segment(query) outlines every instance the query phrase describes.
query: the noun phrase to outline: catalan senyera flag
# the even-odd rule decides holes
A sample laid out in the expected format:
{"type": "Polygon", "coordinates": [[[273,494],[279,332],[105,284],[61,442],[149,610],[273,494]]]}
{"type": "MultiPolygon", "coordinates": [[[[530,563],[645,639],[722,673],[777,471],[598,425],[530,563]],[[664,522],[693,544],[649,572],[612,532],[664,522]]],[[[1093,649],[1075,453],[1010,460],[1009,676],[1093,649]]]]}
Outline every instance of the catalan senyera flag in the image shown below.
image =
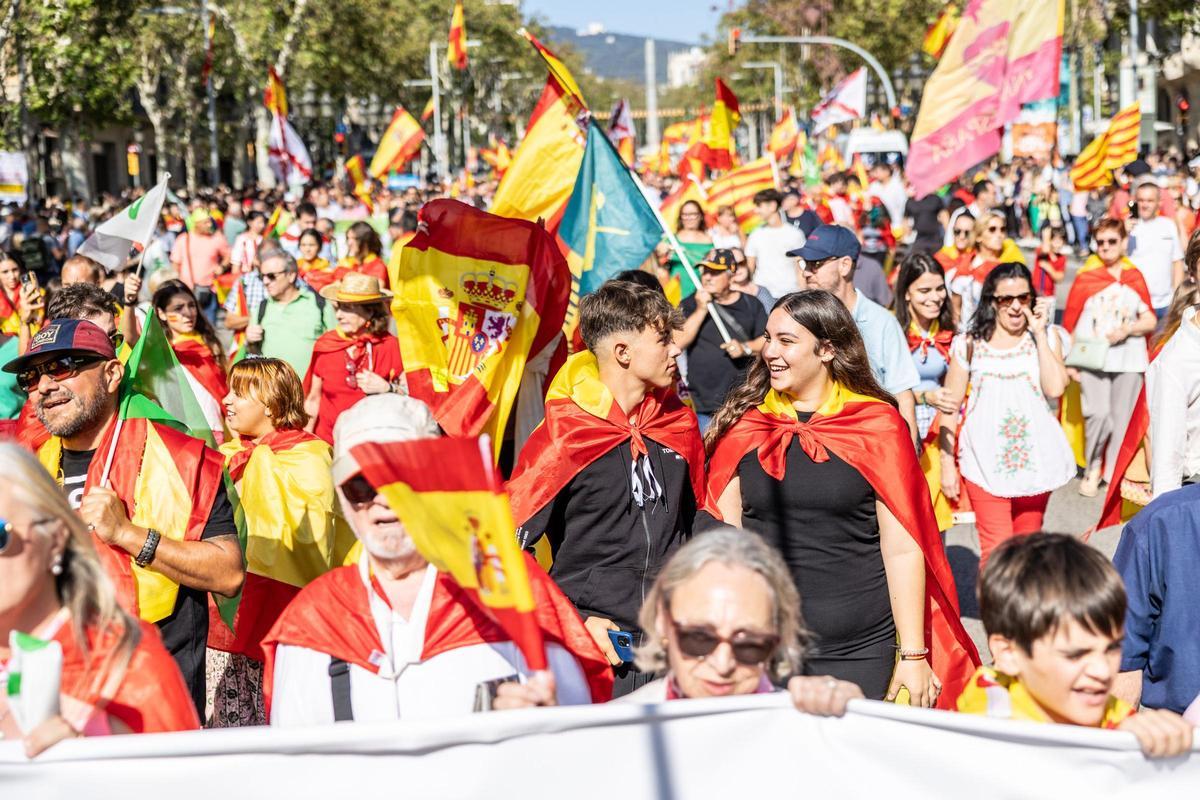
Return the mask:
{"type": "Polygon", "coordinates": [[[491,211],[496,215],[530,221],[543,220],[554,230],[572,192],[582,159],[586,138],[577,121],[580,114],[587,110],[573,77],[559,59],[526,30],[523,34],[542,57],[550,73],[541,96],[530,117],[525,136],[514,154],[512,162],[496,190],[491,211]]]}
{"type": "Polygon", "coordinates": [[[766,148],[770,152],[774,154],[777,160],[782,160],[795,149],[800,135],[800,130],[798,126],[793,108],[787,107],[780,118],[776,123],[770,135],[766,148]]]}
{"type": "Polygon", "coordinates": [[[805,435],[795,436],[798,416],[789,397],[769,389],[762,403],[746,412],[719,442],[709,464],[707,495],[709,508],[716,509],[716,501],[737,473],[738,464],[747,454],[756,453],[763,469],[778,482],[785,479],[788,445],[802,447],[809,458],[818,463],[828,461],[832,453],[859,471],[923,552],[926,573],[924,611],[926,638],[930,664],[944,686],[937,707],[950,708],[980,662],[977,649],[961,623],[955,582],[941,542],[928,488],[913,447],[911,433],[895,409],[887,402],[855,393],[835,383],[827,399],[807,423],[801,424],[805,435]]]}
{"type": "Polygon", "coordinates": [[[700,158],[711,170],[726,170],[735,166],[736,148],[733,132],[740,120],[740,114],[737,97],[718,77],[715,81],[715,99],[710,118],[709,128],[700,151],[700,158]]]}
{"type": "Polygon", "coordinates": [[[650,206],[606,135],[594,123],[589,126],[587,147],[576,183],[559,228],[559,237],[567,248],[567,259],[572,275],[571,296],[565,325],[568,335],[573,331],[577,318],[579,298],[597,289],[606,280],[622,270],[639,268],[662,237],[662,231],[650,206]]]}
{"type": "Polygon", "coordinates": [[[463,5],[462,0],[456,0],[454,5],[448,38],[447,58],[450,64],[459,71],[465,70],[468,64],[467,55],[466,35],[463,5]]]}
{"type": "Polygon", "coordinates": [[[425,133],[421,126],[402,105],[397,105],[392,118],[379,143],[367,171],[373,177],[382,180],[389,172],[399,170],[420,151],[421,145],[425,138],[425,133]]]}
{"type": "Polygon", "coordinates": [[[426,226],[403,248],[399,268],[400,285],[392,303],[410,393],[430,406],[443,429],[451,436],[474,436],[487,432],[499,446],[528,359],[539,352],[562,331],[572,276],[554,238],[540,224],[500,217],[452,200],[434,200],[422,207],[421,218],[426,226]]]}
{"type": "Polygon", "coordinates": [[[362,154],[357,154],[345,162],[346,171],[352,185],[352,194],[360,200],[367,208],[370,213],[374,214],[374,204],[371,197],[371,193],[367,185],[366,167],[362,154]]]}
{"type": "Polygon", "coordinates": [[[715,214],[716,210],[723,206],[732,206],[742,231],[748,233],[761,222],[755,213],[753,199],[754,195],[761,190],[778,188],[774,169],[769,158],[765,156],[740,166],[713,182],[708,191],[706,207],[710,215],[715,214]]]}
{"type": "Polygon", "coordinates": [[[999,152],[1003,127],[1016,117],[1024,103],[1058,96],[1064,10],[1063,0],[1028,2],[1021,0],[978,0],[963,14],[933,74],[924,86],[922,101],[911,140],[907,170],[916,198],[933,192],[972,166],[999,152]]]}
{"type": "Polygon", "coordinates": [[[288,106],[285,87],[282,80],[276,71],[274,66],[270,66],[268,72],[268,77],[263,98],[264,106],[272,113],[282,118],[286,118],[288,114],[288,106]]]}
{"type": "Polygon", "coordinates": [[[956,4],[952,2],[946,5],[940,12],[937,18],[927,29],[922,46],[923,51],[935,59],[940,58],[950,40],[957,25],[959,16],[956,4]]]}
{"type": "Polygon", "coordinates": [[[462,588],[470,591],[512,637],[532,671],[548,669],[542,632],[535,616],[535,605],[526,558],[518,545],[509,499],[491,459],[492,446],[486,437],[425,439],[384,445],[368,443],[351,448],[365,478],[383,495],[404,526],[418,551],[437,569],[450,574],[462,588]]]}
{"type": "Polygon", "coordinates": [[[1136,102],[1115,114],[1105,131],[1091,141],[1077,157],[1070,173],[1071,181],[1077,190],[1097,189],[1112,183],[1112,172],[1137,158],[1141,120],[1140,103],[1136,102]]]}

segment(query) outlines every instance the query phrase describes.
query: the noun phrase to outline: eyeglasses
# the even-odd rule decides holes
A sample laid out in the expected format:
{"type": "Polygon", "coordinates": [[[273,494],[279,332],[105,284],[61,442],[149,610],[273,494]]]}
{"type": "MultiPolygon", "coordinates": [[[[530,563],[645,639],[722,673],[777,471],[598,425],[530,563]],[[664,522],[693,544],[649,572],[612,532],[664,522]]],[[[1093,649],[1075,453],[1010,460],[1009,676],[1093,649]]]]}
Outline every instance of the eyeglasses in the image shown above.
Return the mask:
{"type": "Polygon", "coordinates": [[[803,271],[807,273],[816,272],[827,263],[836,260],[836,257],[827,258],[813,261],[805,261],[804,264],[803,271]]]}
{"type": "Polygon", "coordinates": [[[261,272],[260,276],[264,283],[270,282],[282,275],[286,274],[286,272],[281,271],[272,273],[261,272]]]}
{"type": "Polygon", "coordinates": [[[729,644],[736,662],[744,666],[755,666],[763,664],[772,656],[779,644],[780,636],[773,634],[738,632],[731,638],[720,637],[710,626],[689,626],[678,623],[668,613],[668,618],[676,634],[676,642],[681,652],[691,658],[702,659],[712,654],[720,644],[729,644]]]}
{"type": "Polygon", "coordinates": [[[1119,244],[1121,240],[1118,238],[1109,238],[1101,239],[1097,238],[1096,241],[1098,246],[1115,246],[1119,244]]]}
{"type": "Polygon", "coordinates": [[[360,509],[373,503],[378,493],[376,489],[361,474],[357,474],[341,485],[343,495],[354,508],[360,509]]]}
{"type": "Polygon", "coordinates": [[[1011,295],[997,295],[993,297],[993,302],[1000,307],[1009,307],[1014,301],[1023,306],[1028,306],[1033,296],[1029,291],[1021,294],[1011,295]]]}
{"type": "Polygon", "coordinates": [[[16,379],[19,387],[27,393],[37,386],[40,381],[41,376],[46,375],[56,382],[60,382],[76,376],[81,371],[106,360],[100,357],[65,355],[55,359],[29,367],[17,373],[16,379]]]}

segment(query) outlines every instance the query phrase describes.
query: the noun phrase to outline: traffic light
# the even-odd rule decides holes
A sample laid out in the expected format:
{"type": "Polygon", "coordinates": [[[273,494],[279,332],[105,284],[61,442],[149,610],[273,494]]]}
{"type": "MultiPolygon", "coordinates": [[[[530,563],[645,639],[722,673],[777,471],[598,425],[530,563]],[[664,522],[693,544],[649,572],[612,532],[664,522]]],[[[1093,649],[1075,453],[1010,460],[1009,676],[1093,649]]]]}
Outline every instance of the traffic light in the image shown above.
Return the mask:
{"type": "Polygon", "coordinates": [[[728,52],[730,56],[736,56],[740,42],[741,32],[740,28],[730,28],[728,39],[728,52]]]}
{"type": "Polygon", "coordinates": [[[1190,102],[1187,92],[1183,91],[1178,96],[1176,101],[1179,117],[1179,134],[1181,138],[1186,140],[1189,127],[1189,122],[1190,102]]]}

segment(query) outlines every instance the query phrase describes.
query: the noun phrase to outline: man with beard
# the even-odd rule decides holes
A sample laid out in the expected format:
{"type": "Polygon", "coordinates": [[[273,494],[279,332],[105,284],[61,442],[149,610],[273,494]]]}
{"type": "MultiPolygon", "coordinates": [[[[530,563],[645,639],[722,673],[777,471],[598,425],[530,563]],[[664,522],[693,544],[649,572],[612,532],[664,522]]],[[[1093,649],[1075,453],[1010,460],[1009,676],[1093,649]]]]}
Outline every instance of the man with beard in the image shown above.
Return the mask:
{"type": "Polygon", "coordinates": [[[272,726],[327,724],[337,721],[385,721],[433,718],[472,712],[479,689],[529,676],[526,688],[535,704],[584,704],[608,700],[613,681],[606,662],[565,597],[530,557],[526,557],[538,624],[542,628],[550,671],[530,673],[513,641],[452,578],[427,562],[386,500],[364,477],[351,449],[366,442],[385,444],[438,437],[440,433],[429,407],[412,397],[379,393],[365,398],[341,414],[334,429],[333,476],[344,516],[363,547],[357,563],[332,570],[310,583],[292,600],[264,641],[264,687],[272,726]]]}
{"type": "Polygon", "coordinates": [[[143,419],[119,417],[120,387],[124,372],[110,337],[91,321],[55,318],[33,337],[29,351],[4,366],[28,394],[37,417],[49,436],[36,452],[47,472],[57,477],[71,503],[94,536],[98,554],[123,606],[141,619],[158,624],[165,645],[178,663],[198,708],[202,713],[205,693],[205,651],[209,619],[206,591],[232,598],[239,591],[245,573],[231,506],[223,485],[221,455],[195,439],[166,426],[143,419]]]}

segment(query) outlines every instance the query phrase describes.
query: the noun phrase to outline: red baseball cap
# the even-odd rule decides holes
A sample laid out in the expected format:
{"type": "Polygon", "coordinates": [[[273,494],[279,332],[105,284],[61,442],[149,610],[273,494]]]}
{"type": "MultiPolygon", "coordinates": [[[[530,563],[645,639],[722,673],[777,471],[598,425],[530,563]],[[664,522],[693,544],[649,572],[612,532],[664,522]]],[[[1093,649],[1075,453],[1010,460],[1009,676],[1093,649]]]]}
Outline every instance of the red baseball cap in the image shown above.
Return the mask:
{"type": "Polygon", "coordinates": [[[3,371],[10,373],[17,373],[47,354],[92,354],[108,359],[116,358],[115,348],[108,335],[91,321],[76,319],[57,319],[49,322],[32,338],[29,350],[21,356],[3,365],[3,371]]]}

